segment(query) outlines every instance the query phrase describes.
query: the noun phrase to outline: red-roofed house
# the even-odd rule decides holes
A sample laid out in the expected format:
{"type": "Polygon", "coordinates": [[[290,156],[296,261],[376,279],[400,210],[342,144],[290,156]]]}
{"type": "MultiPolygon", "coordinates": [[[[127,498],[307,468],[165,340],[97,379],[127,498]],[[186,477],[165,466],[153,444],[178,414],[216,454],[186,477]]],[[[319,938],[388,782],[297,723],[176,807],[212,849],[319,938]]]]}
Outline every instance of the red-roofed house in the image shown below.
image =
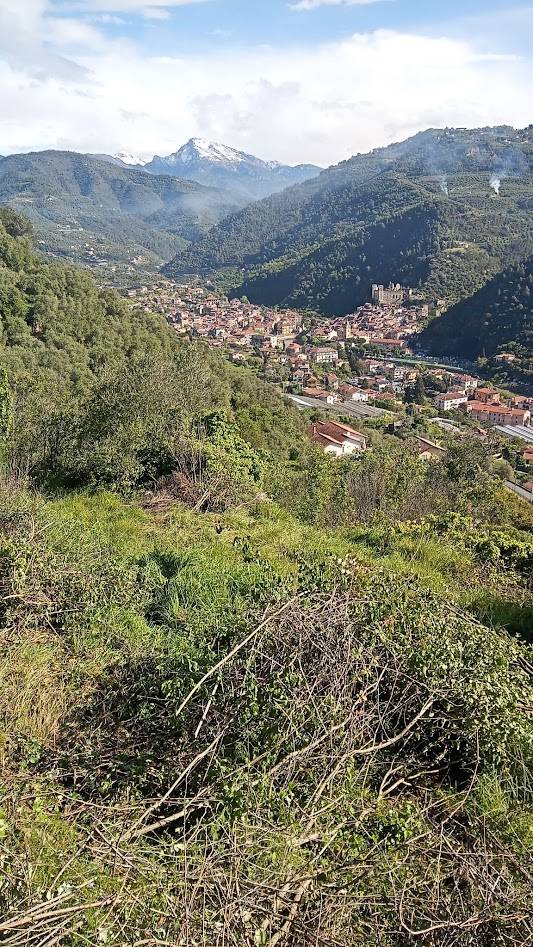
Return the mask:
{"type": "Polygon", "coordinates": [[[364,452],[367,448],[367,441],[364,435],[347,425],[332,421],[314,422],[311,427],[309,433],[312,440],[323,448],[325,452],[336,457],[348,456],[358,452],[364,452]]]}
{"type": "Polygon", "coordinates": [[[369,398],[367,392],[355,386],[348,384],[341,384],[339,387],[339,392],[344,400],[351,400],[355,402],[368,402],[369,398]]]}
{"type": "Polygon", "coordinates": [[[476,420],[487,423],[503,426],[529,426],[531,417],[530,411],[526,410],[509,408],[499,403],[483,403],[477,400],[473,400],[468,402],[465,406],[466,412],[476,420]]]}
{"type": "Polygon", "coordinates": [[[303,397],[311,398],[323,401],[329,404],[335,404],[339,399],[336,393],[316,387],[317,388],[305,388],[303,391],[303,397]]]}
{"type": "Polygon", "coordinates": [[[485,387],[483,388],[478,388],[476,392],[476,400],[483,403],[488,404],[496,404],[500,403],[500,395],[497,389],[489,387],[485,387]]]}

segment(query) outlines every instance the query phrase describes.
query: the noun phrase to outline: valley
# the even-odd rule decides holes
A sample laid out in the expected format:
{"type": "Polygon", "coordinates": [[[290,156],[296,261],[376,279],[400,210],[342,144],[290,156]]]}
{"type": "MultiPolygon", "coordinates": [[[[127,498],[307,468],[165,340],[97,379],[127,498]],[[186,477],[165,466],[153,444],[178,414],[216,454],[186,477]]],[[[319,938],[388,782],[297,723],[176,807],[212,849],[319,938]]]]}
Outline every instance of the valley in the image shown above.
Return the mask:
{"type": "MultiPolygon", "coordinates": [[[[330,312],[328,283],[321,304],[259,303],[236,289],[223,293],[221,272],[169,278],[143,261],[170,252],[155,239],[176,240],[186,255],[242,212],[206,224],[204,201],[221,197],[203,185],[64,155],[16,163],[9,206],[0,207],[0,592],[0,940],[8,947],[153,945],[418,947],[425,926],[440,932],[426,947],[527,943],[531,936],[531,659],[533,535],[532,397],[527,393],[529,346],[528,267],[519,262],[488,276],[497,261],[463,281],[461,293],[486,278],[483,288],[452,307],[432,282],[389,280],[383,223],[379,255],[355,259],[366,275],[357,285],[346,272],[345,306],[330,312]],[[438,366],[415,351],[447,319],[460,324],[466,341],[486,326],[487,348],[468,368],[438,366]],[[84,226],[77,245],[65,229],[70,257],[83,256],[83,270],[61,260],[66,248],[43,244],[56,227],[84,226]],[[487,384],[492,359],[504,377],[522,371],[520,386],[487,384]],[[61,209],[49,200],[59,161],[64,183],[61,209]],[[33,223],[15,210],[20,193],[35,199],[33,223]],[[121,294],[102,284],[125,279],[121,294]]],[[[404,272],[434,264],[417,258],[420,207],[410,223],[413,242],[404,272]]],[[[500,258],[512,253],[504,214],[500,258]]],[[[397,206],[402,225],[390,238],[407,240],[404,210],[397,206]]]]}
{"type": "Polygon", "coordinates": [[[154,273],[176,248],[196,239],[212,225],[238,206],[225,194],[196,183],[168,177],[149,176],[71,152],[40,152],[27,155],[13,155],[0,160],[0,203],[22,212],[32,221],[41,247],[46,252],[95,268],[105,267],[111,283],[115,264],[119,273],[132,274],[137,268],[154,273]]]}
{"type": "Polygon", "coordinates": [[[0,947],[533,947],[533,0],[448,0],[443,4],[396,0],[0,0],[0,947]]]}
{"type": "Polygon", "coordinates": [[[532,251],[531,202],[533,198],[532,131],[505,129],[429,130],[406,142],[351,159],[322,173],[320,177],[253,205],[222,221],[197,243],[178,253],[164,272],[177,278],[188,273],[215,274],[223,287],[261,304],[312,308],[328,315],[341,315],[367,300],[373,282],[399,282],[418,288],[429,298],[441,299],[446,307],[470,296],[507,265],[516,264],[532,251]],[[496,192],[490,181],[499,165],[511,168],[496,192]]]}
{"type": "Polygon", "coordinates": [[[164,274],[168,279],[207,282],[232,298],[246,297],[255,305],[316,312],[331,319],[343,317],[367,303],[374,284],[401,283],[431,302],[420,343],[428,355],[487,360],[487,371],[504,383],[528,387],[530,370],[530,262],[533,257],[533,132],[505,127],[477,129],[431,129],[401,143],[356,156],[324,171],[308,164],[292,168],[201,139],[193,139],[168,158],[96,155],[49,151],[0,159],[0,202],[30,216],[41,251],[93,269],[100,284],[125,288],[164,274]],[[499,300],[505,280],[509,284],[507,313],[494,315],[491,330],[479,335],[480,306],[491,305],[491,292],[499,300]],[[514,363],[497,361],[503,351],[514,355],[514,363]],[[512,296],[515,279],[521,280],[520,300],[512,296]]]}
{"type": "MultiPolygon", "coordinates": [[[[486,383],[487,363],[481,359],[479,369],[472,362],[469,372],[457,365],[440,365],[415,355],[431,313],[437,322],[439,317],[435,302],[425,302],[416,291],[397,285],[374,284],[371,300],[353,313],[339,319],[320,319],[318,314],[290,309],[271,309],[234,298],[230,300],[198,284],[188,285],[164,280],[125,292],[131,312],[162,315],[181,339],[200,340],[242,369],[254,372],[261,379],[279,388],[298,408],[316,413],[322,411],[349,419],[381,419],[380,426],[402,439],[419,438],[421,453],[433,450],[438,457],[442,436],[491,443],[494,457],[514,458],[519,463],[509,466],[508,477],[518,485],[531,483],[528,463],[511,448],[514,438],[522,443],[522,453],[529,442],[533,409],[533,389],[527,385],[521,394],[509,387],[497,388],[486,383]]],[[[509,352],[494,360],[501,368],[516,372],[521,361],[509,352]]]]}

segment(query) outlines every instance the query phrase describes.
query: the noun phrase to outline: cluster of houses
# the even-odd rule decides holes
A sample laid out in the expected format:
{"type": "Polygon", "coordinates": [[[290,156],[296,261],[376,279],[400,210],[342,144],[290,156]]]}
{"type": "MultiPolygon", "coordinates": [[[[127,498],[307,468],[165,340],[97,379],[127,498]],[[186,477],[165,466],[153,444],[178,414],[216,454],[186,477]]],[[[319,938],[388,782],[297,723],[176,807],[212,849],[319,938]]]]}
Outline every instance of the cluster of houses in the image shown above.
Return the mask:
{"type": "MultiPolygon", "coordinates": [[[[228,299],[200,286],[182,285],[163,279],[151,285],[127,291],[131,304],[148,312],[158,312],[164,315],[177,332],[205,339],[211,346],[224,347],[233,362],[246,362],[251,354],[261,357],[266,368],[283,370],[283,377],[296,393],[330,405],[385,400],[402,399],[408,389],[415,385],[420,373],[418,367],[387,360],[387,351],[407,347],[409,338],[418,331],[420,324],[440,303],[416,303],[413,292],[397,284],[384,285],[376,284],[372,287],[372,300],[350,315],[316,324],[295,310],[276,310],[253,304],[244,299],[228,299]],[[382,352],[380,357],[366,357],[358,361],[357,374],[350,373],[348,350],[353,342],[363,342],[382,352]],[[310,339],[321,341],[315,345],[310,339]]],[[[510,403],[504,402],[496,389],[482,386],[481,380],[469,374],[449,372],[443,369],[431,368],[424,373],[425,380],[445,389],[434,394],[434,406],[440,413],[460,409],[473,420],[488,426],[528,426],[531,421],[533,399],[516,398],[510,403]]]]}
{"type": "Polygon", "coordinates": [[[342,380],[333,368],[340,372],[346,365],[346,361],[337,355],[335,359],[323,360],[325,351],[331,353],[333,349],[324,349],[311,347],[308,353],[303,353],[308,362],[291,373],[290,380],[302,384],[301,395],[325,401],[328,405],[343,402],[362,403],[377,399],[388,400],[403,396],[407,387],[415,383],[419,373],[416,368],[392,363],[384,359],[371,358],[359,360],[360,375],[342,380]],[[316,374],[316,366],[327,366],[329,370],[322,373],[320,377],[316,374]]]}
{"type": "Polygon", "coordinates": [[[230,299],[210,292],[203,287],[178,284],[162,279],[150,287],[146,286],[126,291],[132,305],[142,308],[145,312],[160,312],[178,333],[206,339],[211,346],[218,347],[224,346],[237,353],[253,349],[258,352],[270,353],[276,350],[284,351],[295,339],[302,327],[302,316],[294,310],[273,310],[238,299],[230,299]]]}
{"type": "Polygon", "coordinates": [[[354,340],[365,343],[385,352],[402,351],[407,350],[411,339],[419,331],[421,326],[435,309],[436,304],[415,304],[411,302],[410,291],[398,286],[386,289],[381,286],[373,286],[373,301],[358,308],[353,314],[325,321],[314,329],[315,334],[330,342],[354,340]]]}
{"type": "MultiPolygon", "coordinates": [[[[209,291],[203,287],[176,284],[169,280],[161,279],[151,286],[143,286],[126,291],[126,295],[133,304],[148,312],[158,312],[164,315],[176,331],[206,338],[211,345],[228,347],[238,360],[240,354],[252,349],[267,357],[276,357],[283,364],[298,352],[297,339],[303,328],[303,316],[294,310],[273,310],[238,299],[230,300],[209,291]]],[[[389,352],[406,349],[409,341],[429,314],[430,306],[426,304],[417,305],[411,302],[411,291],[395,285],[387,288],[380,286],[373,286],[373,301],[359,308],[352,314],[313,325],[311,334],[327,343],[345,343],[349,340],[358,340],[389,352]]],[[[333,360],[332,349],[326,348],[317,362],[333,360]]]]}
{"type": "MultiPolygon", "coordinates": [[[[417,370],[386,363],[383,359],[366,359],[362,364],[363,374],[358,378],[341,381],[335,373],[347,374],[346,343],[350,340],[379,340],[384,336],[385,348],[396,348],[401,334],[406,336],[415,332],[420,313],[417,309],[387,307],[371,304],[362,307],[354,315],[312,326],[312,337],[321,339],[321,344],[302,343],[303,316],[295,310],[274,310],[237,299],[228,300],[198,286],[180,285],[163,279],[150,287],[144,286],[126,292],[131,304],[148,312],[162,313],[178,333],[204,338],[212,346],[225,348],[233,362],[246,362],[250,354],[259,355],[270,368],[285,368],[287,380],[303,394],[331,404],[342,401],[365,402],[388,392],[391,397],[402,395],[406,387],[417,379],[417,370]]],[[[402,300],[406,298],[407,290],[401,290],[402,300]]]]}
{"type": "MultiPolygon", "coordinates": [[[[313,422],[308,431],[311,440],[323,449],[325,453],[337,458],[341,458],[363,453],[368,449],[367,437],[347,424],[331,420],[313,422]]],[[[444,448],[428,439],[417,435],[413,435],[411,442],[419,457],[430,462],[438,461],[446,452],[444,448]]]]}
{"type": "Polygon", "coordinates": [[[480,387],[478,380],[469,376],[457,376],[458,379],[468,379],[466,384],[458,383],[453,390],[437,395],[435,399],[436,407],[444,411],[450,411],[461,409],[468,416],[481,423],[496,426],[529,426],[531,422],[531,412],[533,408],[533,399],[521,397],[515,397],[509,404],[502,402],[500,391],[492,387],[480,387]]]}

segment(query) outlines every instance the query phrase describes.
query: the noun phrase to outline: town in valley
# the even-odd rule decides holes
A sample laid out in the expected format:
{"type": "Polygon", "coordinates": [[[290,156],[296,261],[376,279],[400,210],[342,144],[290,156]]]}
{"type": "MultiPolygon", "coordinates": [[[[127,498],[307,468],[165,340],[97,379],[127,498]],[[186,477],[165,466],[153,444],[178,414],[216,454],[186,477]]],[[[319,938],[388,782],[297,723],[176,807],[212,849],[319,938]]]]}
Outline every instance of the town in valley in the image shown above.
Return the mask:
{"type": "MultiPolygon", "coordinates": [[[[493,439],[497,453],[511,461],[517,488],[533,500],[533,398],[492,384],[470,367],[438,364],[417,352],[416,337],[428,320],[439,315],[442,301],[420,299],[414,290],[398,285],[373,284],[368,302],[346,316],[325,318],[317,313],[257,305],[244,298],[229,298],[201,284],[180,284],[164,278],[124,291],[130,307],[162,314],[177,333],[222,350],[233,364],[252,368],[266,380],[277,385],[299,408],[313,412],[308,435],[331,455],[340,457],[366,450],[370,440],[352,424],[387,427],[391,432],[408,439],[422,457],[432,461],[444,455],[443,438],[467,436],[493,439]]],[[[496,357],[504,365],[513,364],[513,352],[503,352],[496,357]]]]}

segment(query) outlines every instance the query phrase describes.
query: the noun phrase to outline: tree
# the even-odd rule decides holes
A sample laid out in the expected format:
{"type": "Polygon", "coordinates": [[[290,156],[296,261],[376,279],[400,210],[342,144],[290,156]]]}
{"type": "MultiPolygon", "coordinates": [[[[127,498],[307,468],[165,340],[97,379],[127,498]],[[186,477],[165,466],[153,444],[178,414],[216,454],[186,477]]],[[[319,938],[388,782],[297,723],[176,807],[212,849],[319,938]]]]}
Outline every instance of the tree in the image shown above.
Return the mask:
{"type": "Polygon", "coordinates": [[[360,350],[353,346],[348,349],[347,353],[349,365],[351,370],[354,375],[359,376],[363,375],[365,370],[360,350]]]}
{"type": "Polygon", "coordinates": [[[493,459],[491,466],[491,470],[493,474],[503,481],[512,481],[514,478],[514,472],[513,468],[509,462],[503,458],[493,459]]]}
{"type": "Polygon", "coordinates": [[[13,238],[30,237],[33,235],[33,228],[29,219],[22,215],[17,213],[8,207],[0,207],[0,224],[2,224],[8,234],[13,238]]]}
{"type": "Polygon", "coordinates": [[[419,375],[415,383],[413,395],[414,399],[414,403],[420,405],[424,405],[427,401],[426,397],[426,393],[424,381],[422,375],[419,375]]]}

